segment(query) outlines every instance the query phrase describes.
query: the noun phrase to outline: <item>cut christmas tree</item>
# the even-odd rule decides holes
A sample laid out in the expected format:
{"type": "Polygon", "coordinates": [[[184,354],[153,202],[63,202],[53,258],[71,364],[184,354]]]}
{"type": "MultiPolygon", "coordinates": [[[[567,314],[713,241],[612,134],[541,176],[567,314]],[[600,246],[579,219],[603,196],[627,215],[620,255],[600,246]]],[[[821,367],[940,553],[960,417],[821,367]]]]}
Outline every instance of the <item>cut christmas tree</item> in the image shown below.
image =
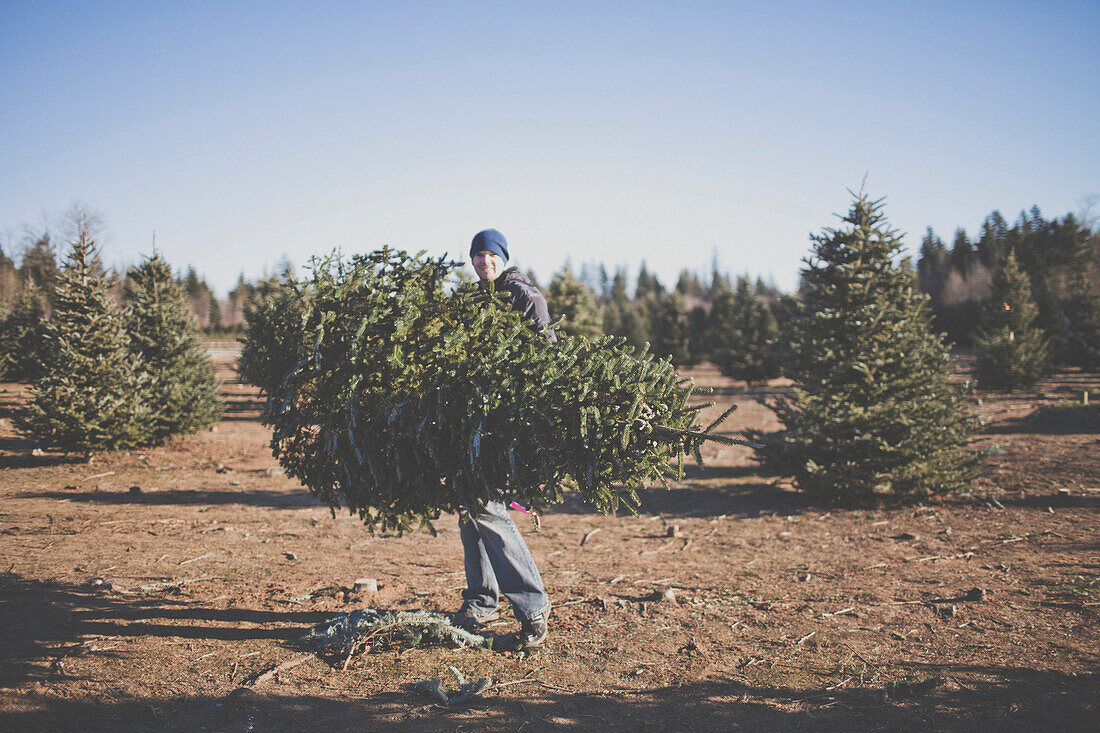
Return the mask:
{"type": "MultiPolygon", "coordinates": [[[[261,370],[269,392],[268,419],[274,426],[272,446],[283,467],[329,505],[357,512],[372,530],[404,532],[429,523],[443,512],[476,511],[487,502],[509,498],[534,507],[560,501],[566,482],[574,483],[582,498],[604,511],[638,505],[637,489],[645,483],[680,476],[685,454],[696,454],[704,439],[736,441],[709,433],[724,417],[703,431],[695,423],[703,404],[691,404],[692,385],[681,380],[669,361],[636,354],[618,338],[562,337],[554,344],[495,294],[467,285],[450,294],[445,284],[456,263],[386,249],[345,260],[335,256],[314,263],[313,277],[296,290],[307,293],[297,328],[260,324],[259,314],[282,317],[274,308],[260,308],[250,338],[272,333],[299,356],[277,386],[270,370],[261,370]]],[[[251,353],[266,353],[268,346],[245,343],[251,353]]]]}

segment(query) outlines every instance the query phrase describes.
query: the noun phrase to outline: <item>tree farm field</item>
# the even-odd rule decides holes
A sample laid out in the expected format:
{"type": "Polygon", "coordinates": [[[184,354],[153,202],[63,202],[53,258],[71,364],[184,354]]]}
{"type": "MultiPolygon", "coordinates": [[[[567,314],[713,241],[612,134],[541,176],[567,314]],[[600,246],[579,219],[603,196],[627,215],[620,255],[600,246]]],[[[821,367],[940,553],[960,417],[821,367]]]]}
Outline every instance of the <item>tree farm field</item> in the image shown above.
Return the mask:
{"type": "MultiPolygon", "coordinates": [[[[971,493],[912,506],[839,509],[808,504],[780,477],[762,475],[747,447],[706,444],[704,467],[688,465],[686,479],[669,489],[647,489],[639,515],[604,516],[571,499],[545,513],[538,533],[523,514],[514,515],[538,562],[554,605],[547,645],[534,652],[382,646],[341,658],[311,655],[299,641],[307,630],[335,614],[369,606],[389,610],[456,611],[464,581],[456,517],[441,517],[436,536],[370,537],[357,518],[332,512],[282,472],[267,446],[271,432],[259,422],[260,395],[235,377],[236,344],[212,345],[228,409],[214,430],[139,452],[94,455],[92,461],[36,451],[12,430],[11,411],[27,397],[24,385],[0,384],[0,724],[5,730],[418,731],[1014,730],[1098,730],[1100,721],[1100,427],[1084,420],[1036,419],[1037,408],[1100,390],[1100,374],[1055,373],[1026,393],[980,395],[987,429],[977,445],[990,455],[971,493]],[[494,684],[468,703],[446,707],[414,685],[433,676],[456,689],[449,667],[494,684]]],[[[704,424],[734,401],[740,407],[718,432],[778,426],[764,402],[787,388],[781,380],[750,388],[703,366],[685,371],[719,403],[702,414],[704,424]]],[[[489,629],[503,636],[518,627],[506,607],[489,629]]]]}

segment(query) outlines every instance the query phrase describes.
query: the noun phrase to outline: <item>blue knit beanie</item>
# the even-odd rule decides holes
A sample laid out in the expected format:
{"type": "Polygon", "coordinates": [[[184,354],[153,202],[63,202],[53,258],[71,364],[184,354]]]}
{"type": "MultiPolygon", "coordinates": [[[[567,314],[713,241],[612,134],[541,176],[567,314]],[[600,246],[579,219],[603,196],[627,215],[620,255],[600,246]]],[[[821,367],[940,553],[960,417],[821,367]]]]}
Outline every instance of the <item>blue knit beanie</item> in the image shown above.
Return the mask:
{"type": "Polygon", "coordinates": [[[473,239],[471,244],[470,253],[471,259],[477,252],[486,251],[494,253],[502,257],[506,263],[509,258],[507,241],[503,235],[497,229],[487,229],[476,234],[473,239]]]}

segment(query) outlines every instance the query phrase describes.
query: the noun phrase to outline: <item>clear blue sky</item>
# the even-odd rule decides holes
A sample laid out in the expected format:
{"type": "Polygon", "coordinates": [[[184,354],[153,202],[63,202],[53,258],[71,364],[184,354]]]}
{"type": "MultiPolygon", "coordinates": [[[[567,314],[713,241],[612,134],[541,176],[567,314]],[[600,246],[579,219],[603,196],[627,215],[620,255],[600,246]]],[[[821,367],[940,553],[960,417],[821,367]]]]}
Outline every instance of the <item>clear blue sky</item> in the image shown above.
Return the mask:
{"type": "Polygon", "coordinates": [[[707,273],[714,252],[723,270],[770,277],[785,290],[793,289],[810,234],[833,224],[865,177],[870,194],[887,197],[887,214],[913,251],[929,224],[948,242],[958,225],[975,234],[983,217],[997,208],[1010,220],[1036,203],[1049,218],[1078,210],[1084,196],[1100,193],[1100,2],[1080,2],[474,2],[2,2],[0,6],[0,246],[10,253],[25,231],[79,202],[103,215],[104,260],[116,266],[137,261],[152,239],[177,268],[192,264],[223,294],[241,273],[255,279],[285,256],[297,264],[337,246],[349,252],[389,245],[464,258],[473,232],[495,226],[508,236],[516,263],[546,280],[566,261],[650,266],[670,286],[683,267],[707,273]]]}

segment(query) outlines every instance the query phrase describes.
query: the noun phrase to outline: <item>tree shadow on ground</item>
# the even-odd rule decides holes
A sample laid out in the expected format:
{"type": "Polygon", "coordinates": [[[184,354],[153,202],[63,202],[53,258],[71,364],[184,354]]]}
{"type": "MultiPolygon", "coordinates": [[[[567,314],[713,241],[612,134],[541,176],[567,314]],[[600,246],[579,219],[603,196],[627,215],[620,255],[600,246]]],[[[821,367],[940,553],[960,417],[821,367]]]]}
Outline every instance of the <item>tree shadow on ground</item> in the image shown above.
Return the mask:
{"type": "Polygon", "coordinates": [[[87,458],[83,454],[75,453],[48,453],[34,454],[35,443],[28,438],[14,436],[0,438],[0,469],[46,467],[59,465],[87,463],[87,458]]]}
{"type": "Polygon", "coordinates": [[[1017,435],[1024,434],[1047,435],[1091,435],[1100,434],[1100,422],[1091,417],[1078,417],[1070,415],[1045,417],[1030,415],[1018,418],[1001,418],[997,423],[987,426],[984,431],[984,435],[1017,435]]]}
{"type": "Polygon", "coordinates": [[[321,502],[306,490],[263,490],[208,489],[204,490],[164,490],[135,492],[125,491],[26,491],[16,494],[11,498],[36,499],[52,499],[91,503],[118,505],[167,505],[171,506],[190,505],[242,505],[281,509],[323,506],[321,502]]]}
{"type": "Polygon", "coordinates": [[[1095,731],[1100,723],[1097,706],[1100,690],[1095,675],[1074,676],[1056,672],[1006,667],[972,667],[952,665],[911,665],[895,671],[909,680],[890,685],[881,682],[796,688],[731,679],[709,679],[665,687],[578,693],[540,681],[541,674],[519,686],[492,688],[469,705],[447,706],[433,703],[408,680],[392,680],[389,690],[364,697],[325,696],[315,679],[323,663],[311,662],[295,669],[317,693],[280,694],[278,684],[236,689],[224,696],[201,696],[61,699],[40,692],[24,695],[23,711],[6,715],[9,730],[140,730],[405,731],[412,733],[445,730],[509,731],[682,731],[691,732],[749,730],[817,731],[976,730],[1029,731],[1095,731]]]}
{"type": "Polygon", "coordinates": [[[317,624],[331,614],[320,612],[288,612],[238,608],[218,609],[205,607],[171,595],[179,587],[147,592],[136,590],[124,593],[106,586],[83,585],[26,578],[10,572],[0,576],[0,688],[48,677],[48,660],[84,653],[80,646],[83,637],[92,636],[121,638],[146,636],[234,641],[253,639],[294,640],[309,629],[291,624],[317,624]],[[243,623],[262,627],[238,628],[243,623]]]}
{"type": "MultiPolygon", "coordinates": [[[[792,491],[782,490],[762,482],[728,484],[714,488],[690,485],[667,489],[660,487],[638,490],[640,502],[638,512],[642,514],[657,514],[673,517],[713,517],[721,515],[732,517],[753,517],[770,514],[797,514],[819,508],[803,496],[792,491]]],[[[553,506],[552,512],[566,514],[598,514],[599,510],[583,501],[577,492],[568,492],[561,503],[553,506]]],[[[619,514],[630,514],[624,508],[619,514]]]]}
{"type": "Polygon", "coordinates": [[[1055,492],[1050,494],[1029,494],[1019,497],[1004,497],[998,500],[1005,506],[1015,506],[1045,510],[1049,508],[1100,508],[1100,495],[1087,495],[1055,492]]]}

